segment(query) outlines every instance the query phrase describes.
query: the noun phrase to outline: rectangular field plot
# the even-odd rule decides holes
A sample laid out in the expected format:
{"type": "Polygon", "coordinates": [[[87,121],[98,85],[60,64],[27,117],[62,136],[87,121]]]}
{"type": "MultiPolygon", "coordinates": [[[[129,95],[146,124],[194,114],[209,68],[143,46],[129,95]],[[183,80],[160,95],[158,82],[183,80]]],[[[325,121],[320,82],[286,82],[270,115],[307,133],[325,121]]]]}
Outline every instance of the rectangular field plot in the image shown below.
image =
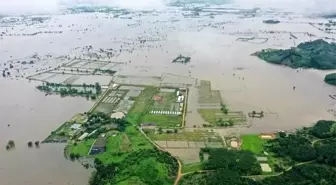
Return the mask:
{"type": "Polygon", "coordinates": [[[108,91],[106,96],[102,98],[102,100],[94,110],[94,112],[103,112],[107,114],[110,114],[115,111],[115,110],[118,106],[121,101],[125,96],[127,92],[128,91],[122,90],[110,90],[108,91]]]}
{"type": "Polygon", "coordinates": [[[127,115],[127,120],[131,123],[135,124],[139,124],[140,123],[142,118],[146,112],[149,112],[149,109],[151,105],[153,102],[152,97],[157,93],[158,89],[156,87],[152,87],[150,86],[148,87],[147,87],[141,92],[139,96],[135,98],[135,101],[132,107],[129,111],[127,115]]]}
{"type": "Polygon", "coordinates": [[[210,140],[213,142],[222,142],[222,141],[221,137],[220,137],[214,133],[210,132],[201,131],[197,131],[193,132],[185,132],[170,134],[163,133],[161,134],[157,134],[151,133],[147,135],[153,140],[158,141],[195,141],[195,143],[190,145],[196,145],[196,147],[202,147],[198,145],[202,145],[199,143],[203,143],[202,146],[205,146],[204,141],[206,141],[210,140]]]}
{"type": "MultiPolygon", "coordinates": [[[[130,110],[133,105],[135,101],[131,100],[124,99],[120,101],[116,109],[116,112],[122,112],[126,113],[130,110]]],[[[126,94],[125,98],[127,96],[126,94]]]]}
{"type": "Polygon", "coordinates": [[[103,70],[109,70],[107,69],[112,70],[119,71],[120,67],[121,69],[122,63],[107,63],[107,64],[99,68],[103,70]]]}
{"type": "Polygon", "coordinates": [[[74,76],[75,75],[65,74],[59,74],[55,75],[49,78],[47,81],[51,83],[57,83],[61,84],[62,83],[68,79],[74,76]]]}
{"type": "Polygon", "coordinates": [[[88,62],[85,64],[79,67],[86,69],[99,69],[104,66],[108,64],[106,62],[96,61],[92,61],[88,62]]]}
{"type": "Polygon", "coordinates": [[[265,155],[263,154],[264,150],[263,145],[266,141],[262,139],[261,139],[259,135],[245,135],[241,137],[242,142],[241,149],[248,150],[256,154],[257,155],[265,155]]]}
{"type": "Polygon", "coordinates": [[[234,123],[232,124],[245,124],[246,122],[246,117],[243,112],[238,111],[234,112],[229,112],[226,114],[225,114],[219,109],[198,109],[198,112],[204,120],[210,124],[218,125],[221,122],[229,122],[230,120],[234,123]]]}
{"type": "Polygon", "coordinates": [[[52,77],[56,75],[57,74],[51,73],[45,72],[47,73],[43,73],[35,75],[28,77],[28,79],[36,80],[41,81],[47,80],[47,79],[52,77]]]}
{"type": "Polygon", "coordinates": [[[151,110],[156,111],[179,111],[179,105],[180,104],[176,103],[177,99],[176,93],[174,92],[159,92],[153,97],[154,101],[154,103],[151,110]]]}
{"type": "Polygon", "coordinates": [[[141,122],[142,123],[155,123],[157,126],[162,127],[179,127],[181,124],[182,120],[182,116],[174,115],[164,115],[150,114],[146,114],[143,118],[141,122]]]}
{"type": "Polygon", "coordinates": [[[220,93],[218,90],[213,90],[211,89],[211,85],[210,81],[207,81],[201,80],[200,84],[198,87],[199,96],[198,100],[200,104],[218,104],[222,103],[222,101],[220,93]]]}
{"type": "Polygon", "coordinates": [[[167,151],[172,155],[177,157],[182,160],[184,164],[200,162],[199,155],[200,149],[198,148],[179,149],[173,148],[166,148],[167,151]]]}
{"type": "Polygon", "coordinates": [[[95,75],[86,75],[88,76],[81,75],[77,80],[72,83],[74,84],[78,84],[80,85],[84,83],[88,84],[92,84],[99,83],[101,85],[109,85],[112,79],[112,76],[95,75]]]}
{"type": "Polygon", "coordinates": [[[160,84],[161,78],[162,77],[156,77],[138,76],[123,76],[119,75],[117,79],[115,79],[115,83],[121,84],[138,85],[158,86],[160,84]]]}
{"type": "Polygon", "coordinates": [[[174,88],[176,83],[177,87],[179,83],[181,87],[182,87],[186,85],[195,85],[197,79],[192,77],[179,75],[167,73],[164,73],[162,76],[162,84],[174,84],[174,88]]]}
{"type": "Polygon", "coordinates": [[[132,150],[132,149],[131,143],[127,135],[126,134],[122,134],[121,138],[122,137],[120,145],[120,152],[131,152],[132,150]]]}
{"type": "Polygon", "coordinates": [[[67,66],[75,68],[79,68],[83,66],[87,63],[89,62],[87,61],[75,60],[77,61],[74,61],[68,64],[67,66]]]}

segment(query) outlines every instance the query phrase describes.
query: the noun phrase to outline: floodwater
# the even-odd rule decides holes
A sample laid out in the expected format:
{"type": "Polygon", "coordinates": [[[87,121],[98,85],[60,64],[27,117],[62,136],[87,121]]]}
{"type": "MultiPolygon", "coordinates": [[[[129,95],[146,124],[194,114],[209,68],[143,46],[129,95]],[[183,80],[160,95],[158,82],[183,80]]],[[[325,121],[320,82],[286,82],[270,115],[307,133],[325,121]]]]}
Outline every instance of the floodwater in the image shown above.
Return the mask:
{"type": "Polygon", "coordinates": [[[40,148],[28,148],[27,141],[41,141],[48,136],[48,134],[73,116],[75,113],[87,111],[92,105],[92,103],[83,98],[61,98],[57,96],[48,96],[34,88],[34,84],[26,81],[7,80],[1,79],[0,82],[1,91],[0,102],[0,115],[1,119],[0,126],[0,173],[1,185],[45,185],[49,184],[62,185],[67,185],[71,184],[78,185],[86,185],[92,170],[87,170],[80,164],[66,160],[63,155],[64,144],[40,144],[40,148]],[[15,142],[15,149],[7,151],[5,147],[10,139],[15,142]]]}
{"type": "MultiPolygon", "coordinates": [[[[308,22],[326,22],[326,20],[301,18],[297,15],[280,15],[282,23],[275,25],[262,24],[262,20],[271,18],[275,15],[260,15],[250,18],[240,18],[241,15],[233,14],[215,15],[214,19],[207,16],[196,18],[184,18],[179,11],[170,10],[152,15],[150,13],[132,14],[132,19],[119,19],[110,14],[96,13],[73,15],[57,15],[41,25],[27,27],[23,25],[16,26],[9,32],[30,33],[51,29],[57,31],[63,30],[62,34],[41,34],[34,36],[6,36],[0,37],[0,61],[6,61],[12,58],[21,58],[29,56],[36,52],[42,55],[50,53],[55,56],[72,54],[74,48],[92,45],[94,49],[105,48],[114,48],[122,53],[110,60],[117,62],[128,62],[126,66],[118,73],[122,75],[159,76],[164,72],[193,77],[212,81],[212,88],[220,90],[225,103],[229,105],[230,110],[241,110],[247,113],[253,111],[265,111],[266,118],[249,120],[253,125],[249,128],[242,128],[240,132],[270,132],[280,130],[289,130],[304,126],[308,126],[321,119],[335,119],[334,114],[329,110],[336,110],[336,101],[328,97],[332,94],[336,94],[336,88],[322,82],[326,72],[314,70],[298,70],[270,64],[249,55],[259,50],[267,48],[288,48],[298,44],[303,41],[327,37],[336,38],[335,34],[326,34],[309,25],[308,22]],[[255,43],[236,41],[239,37],[255,37],[268,37],[267,43],[255,43]],[[191,57],[191,64],[172,64],[171,61],[180,54],[191,57]],[[290,39],[289,32],[293,33],[298,39],[290,39]],[[317,36],[312,38],[305,34],[308,32],[317,36]],[[148,40],[141,44],[139,40],[148,40]],[[292,86],[296,86],[295,92],[292,86]]],[[[38,92],[32,83],[6,79],[1,81],[0,112],[2,120],[0,125],[0,161],[0,174],[1,184],[10,185],[38,185],[53,184],[62,185],[68,182],[80,185],[86,184],[90,171],[86,170],[78,164],[63,160],[63,145],[50,145],[43,144],[40,149],[28,149],[26,145],[28,141],[42,140],[54,129],[67,120],[75,113],[87,111],[93,103],[84,99],[74,98],[61,98],[54,96],[45,97],[43,93],[38,92]],[[16,142],[16,149],[12,151],[5,151],[5,145],[10,138],[16,142]]],[[[200,116],[189,121],[195,122],[199,121],[200,116]]],[[[6,29],[0,27],[0,33],[6,29]]]]}

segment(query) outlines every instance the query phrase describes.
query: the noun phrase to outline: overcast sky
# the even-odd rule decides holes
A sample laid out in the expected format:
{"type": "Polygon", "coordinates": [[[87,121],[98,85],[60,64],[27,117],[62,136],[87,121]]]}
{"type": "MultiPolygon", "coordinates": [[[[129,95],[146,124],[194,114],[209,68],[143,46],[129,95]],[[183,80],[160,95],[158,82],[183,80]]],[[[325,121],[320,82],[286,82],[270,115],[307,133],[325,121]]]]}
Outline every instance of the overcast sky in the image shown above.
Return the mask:
{"type": "MultiPolygon", "coordinates": [[[[160,8],[164,7],[165,2],[170,0],[0,0],[0,13],[14,13],[18,14],[25,13],[49,12],[53,13],[58,11],[62,5],[73,5],[77,3],[81,3],[103,5],[108,5],[117,6],[125,8],[133,8],[138,9],[147,8],[160,8]]],[[[230,0],[237,4],[252,7],[256,6],[261,7],[286,8],[292,11],[305,12],[303,13],[318,12],[336,12],[336,0],[230,0]]]]}

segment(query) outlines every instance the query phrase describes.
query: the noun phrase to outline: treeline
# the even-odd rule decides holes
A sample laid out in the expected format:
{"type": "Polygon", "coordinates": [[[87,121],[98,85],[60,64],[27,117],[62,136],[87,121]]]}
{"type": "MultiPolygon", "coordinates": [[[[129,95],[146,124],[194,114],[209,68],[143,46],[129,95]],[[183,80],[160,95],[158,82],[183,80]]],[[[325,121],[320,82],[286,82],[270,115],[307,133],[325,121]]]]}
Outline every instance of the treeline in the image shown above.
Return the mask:
{"type": "Polygon", "coordinates": [[[336,179],[336,173],[335,168],[329,167],[331,166],[312,164],[307,164],[303,165],[294,167],[290,170],[279,176],[271,177],[255,183],[255,185],[335,185],[336,179]]]}
{"type": "Polygon", "coordinates": [[[66,84],[52,83],[46,82],[45,84],[37,86],[37,89],[49,93],[54,92],[58,93],[62,96],[75,95],[85,96],[90,97],[91,95],[91,99],[96,99],[96,95],[97,95],[101,94],[102,90],[100,85],[99,83],[91,84],[88,85],[84,83],[80,86],[76,85],[66,84]],[[95,89],[95,93],[93,93],[93,91],[86,88],[93,88],[95,89]],[[83,87],[83,90],[79,90],[75,87],[83,87]]]}
{"type": "Polygon", "coordinates": [[[246,153],[240,153],[234,150],[226,151],[223,149],[203,149],[200,154],[201,160],[207,152],[209,155],[208,161],[204,162],[204,169],[209,171],[202,173],[196,173],[187,175],[181,179],[180,185],[268,185],[335,185],[336,179],[336,133],[335,135],[336,122],[321,120],[311,127],[303,129],[291,134],[281,133],[279,138],[273,140],[269,140],[265,146],[266,150],[275,153],[277,157],[291,159],[293,167],[289,170],[285,170],[282,174],[264,178],[264,179],[255,181],[245,175],[250,174],[258,174],[258,168],[251,156],[246,153]],[[297,163],[299,162],[307,162],[305,163],[297,163]]]}
{"type": "Polygon", "coordinates": [[[276,154],[278,158],[279,157],[286,157],[288,156],[295,161],[302,162],[310,161],[316,158],[316,152],[312,145],[312,143],[306,138],[302,136],[294,134],[291,134],[285,137],[280,137],[273,140],[271,140],[265,144],[265,146],[266,150],[276,154]]]}
{"type": "Polygon", "coordinates": [[[278,157],[284,158],[289,157],[294,161],[299,162],[304,162],[316,160],[317,162],[324,163],[335,166],[336,168],[336,121],[319,120],[313,127],[307,128],[303,131],[301,131],[288,135],[284,134],[280,134],[280,137],[273,140],[268,141],[265,145],[265,149],[273,153],[278,157]],[[314,141],[310,140],[316,140],[314,141]]]}
{"type": "Polygon", "coordinates": [[[134,152],[130,153],[121,163],[115,164],[103,165],[99,159],[95,159],[95,166],[97,170],[92,176],[90,180],[90,185],[116,184],[119,182],[127,181],[129,179],[138,179],[142,184],[155,185],[161,185],[172,184],[176,177],[178,169],[178,163],[169,153],[160,151],[156,149],[152,149],[150,150],[141,150],[134,152]]]}
{"type": "Polygon", "coordinates": [[[194,173],[183,177],[180,182],[179,185],[254,185],[254,181],[246,178],[242,178],[237,172],[225,169],[220,169],[220,170],[212,172],[210,172],[199,174],[194,173]]]}
{"type": "Polygon", "coordinates": [[[108,125],[115,126],[114,129],[119,130],[117,131],[123,132],[129,123],[124,119],[122,119],[110,118],[110,116],[102,112],[96,112],[94,113],[87,113],[88,115],[88,120],[83,124],[82,124],[85,129],[86,127],[86,132],[90,133],[96,130],[96,132],[89,137],[87,138],[96,138],[101,134],[107,132],[108,130],[105,126],[110,126],[108,125]]]}
{"type": "Polygon", "coordinates": [[[206,160],[203,164],[203,170],[217,170],[224,169],[236,172],[240,175],[258,175],[262,173],[262,171],[260,166],[256,158],[251,152],[243,150],[230,150],[222,148],[203,148],[202,150],[201,148],[200,157],[202,161],[204,158],[204,154],[208,154],[209,155],[208,160],[206,160]]]}

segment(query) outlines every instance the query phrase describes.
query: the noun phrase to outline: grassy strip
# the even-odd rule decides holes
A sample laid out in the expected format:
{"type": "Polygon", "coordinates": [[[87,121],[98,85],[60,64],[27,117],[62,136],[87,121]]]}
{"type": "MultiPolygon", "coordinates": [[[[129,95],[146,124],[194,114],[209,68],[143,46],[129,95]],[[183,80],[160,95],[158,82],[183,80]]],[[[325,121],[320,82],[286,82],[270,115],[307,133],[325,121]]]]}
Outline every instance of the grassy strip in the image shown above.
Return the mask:
{"type": "Polygon", "coordinates": [[[245,135],[241,137],[242,141],[241,149],[248,150],[252,152],[257,155],[265,155],[263,154],[264,150],[263,145],[266,141],[260,138],[259,135],[245,135]]]}
{"type": "Polygon", "coordinates": [[[78,154],[80,156],[87,156],[90,149],[95,140],[96,139],[88,139],[83,141],[82,141],[76,144],[76,145],[74,144],[69,146],[69,153],[78,154]]]}
{"type": "Polygon", "coordinates": [[[182,117],[180,116],[161,115],[153,114],[147,114],[143,117],[142,122],[152,123],[156,123],[159,127],[169,127],[167,128],[174,127],[179,127],[181,122],[182,122],[182,117]]]}
{"type": "Polygon", "coordinates": [[[198,171],[202,169],[202,163],[200,162],[196,163],[188,164],[183,165],[182,170],[183,173],[193,172],[198,171]]]}
{"type": "Polygon", "coordinates": [[[149,110],[148,110],[153,103],[152,97],[157,93],[158,89],[155,87],[146,87],[140,94],[136,99],[135,102],[132,107],[129,111],[126,118],[127,120],[128,121],[133,124],[139,124],[143,117],[149,110]]]}

